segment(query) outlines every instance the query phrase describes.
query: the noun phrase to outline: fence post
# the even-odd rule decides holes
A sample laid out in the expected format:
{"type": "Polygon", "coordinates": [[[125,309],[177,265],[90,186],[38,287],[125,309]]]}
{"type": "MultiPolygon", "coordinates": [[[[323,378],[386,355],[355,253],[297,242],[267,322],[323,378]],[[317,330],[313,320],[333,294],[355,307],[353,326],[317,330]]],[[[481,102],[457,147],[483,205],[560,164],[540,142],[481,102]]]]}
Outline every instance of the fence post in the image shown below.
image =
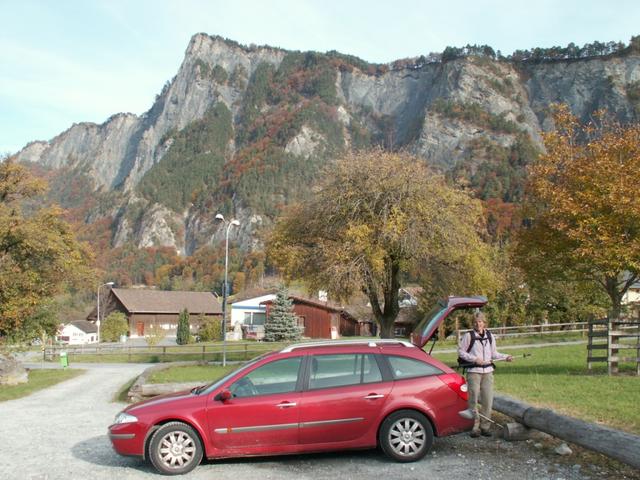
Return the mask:
{"type": "Polygon", "coordinates": [[[205,359],[205,347],[206,349],[205,345],[202,345],[202,360],[204,363],[205,359]]]}
{"type": "Polygon", "coordinates": [[[162,349],[162,355],[163,361],[166,361],[166,346],[163,346],[162,349]]]}
{"type": "Polygon", "coordinates": [[[617,349],[612,347],[615,345],[616,337],[614,337],[615,329],[616,324],[613,319],[608,319],[607,351],[608,353],[608,374],[610,375],[618,373],[618,363],[617,359],[618,351],[617,349]]]}

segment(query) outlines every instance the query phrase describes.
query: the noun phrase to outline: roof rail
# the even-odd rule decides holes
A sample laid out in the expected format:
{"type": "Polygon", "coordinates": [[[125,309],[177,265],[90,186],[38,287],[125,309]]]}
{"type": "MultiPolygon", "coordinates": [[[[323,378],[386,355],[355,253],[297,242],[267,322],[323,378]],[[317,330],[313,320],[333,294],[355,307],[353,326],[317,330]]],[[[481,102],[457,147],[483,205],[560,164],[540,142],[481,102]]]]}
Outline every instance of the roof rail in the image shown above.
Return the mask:
{"type": "Polygon", "coordinates": [[[313,342],[309,342],[290,345],[279,352],[282,353],[287,353],[300,348],[309,348],[327,346],[358,345],[366,345],[370,347],[375,347],[387,344],[398,344],[407,347],[413,348],[416,346],[411,343],[403,340],[386,339],[368,340],[361,340],[331,341],[313,342]]]}

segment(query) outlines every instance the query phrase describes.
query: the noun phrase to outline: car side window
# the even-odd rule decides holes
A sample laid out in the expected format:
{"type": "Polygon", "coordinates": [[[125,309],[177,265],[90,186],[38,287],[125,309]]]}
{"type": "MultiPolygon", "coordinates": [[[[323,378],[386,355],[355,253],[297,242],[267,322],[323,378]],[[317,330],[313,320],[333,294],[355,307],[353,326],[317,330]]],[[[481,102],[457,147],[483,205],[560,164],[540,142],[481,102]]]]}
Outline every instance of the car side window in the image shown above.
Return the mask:
{"type": "Polygon", "coordinates": [[[316,355],[311,357],[311,364],[309,388],[314,389],[344,386],[378,382],[382,381],[382,375],[374,356],[370,354],[355,354],[316,355]]]}
{"type": "Polygon", "coordinates": [[[415,359],[397,356],[388,355],[387,358],[389,361],[394,379],[399,379],[436,375],[444,373],[440,369],[428,363],[415,359]]]}
{"type": "Polygon", "coordinates": [[[296,389],[298,374],[300,368],[302,357],[293,357],[274,361],[261,366],[250,372],[233,383],[229,389],[234,397],[251,397],[261,395],[292,392],[296,389]]]}

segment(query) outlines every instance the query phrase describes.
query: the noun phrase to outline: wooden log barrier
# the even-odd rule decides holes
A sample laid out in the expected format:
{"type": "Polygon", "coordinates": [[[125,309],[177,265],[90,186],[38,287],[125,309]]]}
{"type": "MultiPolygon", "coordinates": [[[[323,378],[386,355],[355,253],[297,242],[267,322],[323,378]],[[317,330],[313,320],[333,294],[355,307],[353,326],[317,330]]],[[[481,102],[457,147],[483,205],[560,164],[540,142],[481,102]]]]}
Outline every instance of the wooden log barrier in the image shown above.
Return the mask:
{"type": "Polygon", "coordinates": [[[149,397],[157,395],[161,395],[169,393],[173,393],[186,390],[189,390],[195,387],[203,385],[203,382],[187,382],[185,383],[178,383],[156,384],[145,384],[141,385],[141,393],[142,397],[149,397]]]}
{"type": "Polygon", "coordinates": [[[613,458],[636,468],[640,468],[640,436],[620,431],[555,413],[551,410],[534,407],[509,397],[497,394],[494,399],[493,408],[497,411],[509,416],[528,427],[533,428],[613,458]]]}

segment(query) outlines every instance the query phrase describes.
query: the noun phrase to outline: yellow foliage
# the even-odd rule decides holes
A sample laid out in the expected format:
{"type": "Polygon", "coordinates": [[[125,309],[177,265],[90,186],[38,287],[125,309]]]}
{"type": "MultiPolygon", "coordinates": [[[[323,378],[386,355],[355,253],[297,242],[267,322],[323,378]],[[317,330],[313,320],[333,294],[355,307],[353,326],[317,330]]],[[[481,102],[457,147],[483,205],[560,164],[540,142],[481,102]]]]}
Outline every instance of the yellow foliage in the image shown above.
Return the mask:
{"type": "Polygon", "coordinates": [[[384,329],[391,325],[397,314],[397,295],[401,274],[419,265],[423,275],[444,285],[452,285],[452,275],[482,279],[474,284],[491,283],[488,263],[483,261],[483,246],[477,234],[484,224],[480,204],[465,193],[448,186],[442,177],[430,171],[423,160],[403,153],[379,150],[351,153],[330,165],[321,176],[322,180],[311,199],[293,207],[279,220],[267,245],[268,256],[288,279],[304,279],[312,290],[327,289],[333,298],[347,298],[356,291],[365,291],[370,301],[375,315],[384,329]]]}

